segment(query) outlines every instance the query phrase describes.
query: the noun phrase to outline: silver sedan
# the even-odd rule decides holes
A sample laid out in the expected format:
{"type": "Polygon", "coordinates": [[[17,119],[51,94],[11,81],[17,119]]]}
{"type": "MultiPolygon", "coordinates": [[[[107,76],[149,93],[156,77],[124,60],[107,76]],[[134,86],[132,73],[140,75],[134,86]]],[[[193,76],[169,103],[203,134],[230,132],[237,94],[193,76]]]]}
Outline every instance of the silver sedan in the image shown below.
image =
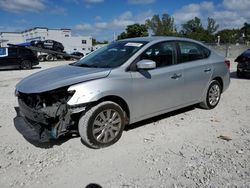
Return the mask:
{"type": "Polygon", "coordinates": [[[19,106],[22,116],[19,117],[19,129],[25,130],[24,137],[40,141],[56,139],[65,134],[77,131],[86,145],[93,148],[100,148],[110,146],[120,139],[125,125],[133,123],[174,110],[195,104],[207,109],[212,109],[218,104],[222,93],[228,88],[230,81],[229,71],[230,63],[221,56],[201,43],[188,39],[172,37],[147,37],[145,38],[134,38],[114,42],[94,52],[77,62],[65,66],[61,66],[39,72],[24,79],[16,87],[16,95],[18,96],[19,106]],[[26,130],[33,126],[38,126],[36,133],[26,130]]]}

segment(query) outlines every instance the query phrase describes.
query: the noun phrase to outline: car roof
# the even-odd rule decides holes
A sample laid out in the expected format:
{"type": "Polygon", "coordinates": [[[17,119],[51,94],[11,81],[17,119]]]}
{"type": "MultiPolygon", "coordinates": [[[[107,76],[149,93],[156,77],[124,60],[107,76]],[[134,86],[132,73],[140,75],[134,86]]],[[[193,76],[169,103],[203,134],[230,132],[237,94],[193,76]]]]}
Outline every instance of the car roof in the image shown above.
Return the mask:
{"type": "Polygon", "coordinates": [[[138,41],[139,42],[152,42],[157,41],[157,42],[169,40],[182,41],[193,42],[198,43],[202,45],[205,45],[201,43],[201,42],[187,38],[178,37],[166,36],[151,36],[149,37],[144,37],[130,38],[122,40],[119,41],[126,41],[130,42],[128,41],[134,42],[138,41]]]}

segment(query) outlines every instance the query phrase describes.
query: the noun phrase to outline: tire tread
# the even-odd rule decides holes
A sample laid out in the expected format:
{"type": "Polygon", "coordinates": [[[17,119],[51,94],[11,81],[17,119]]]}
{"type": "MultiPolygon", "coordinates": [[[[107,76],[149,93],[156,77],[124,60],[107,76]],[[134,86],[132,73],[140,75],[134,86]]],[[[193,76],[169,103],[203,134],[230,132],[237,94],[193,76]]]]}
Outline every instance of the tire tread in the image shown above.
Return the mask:
{"type": "Polygon", "coordinates": [[[88,137],[87,133],[88,123],[93,113],[100,107],[104,105],[111,104],[112,104],[118,107],[123,111],[123,110],[118,104],[111,101],[104,101],[94,106],[90,107],[91,108],[86,110],[86,111],[81,117],[79,121],[78,127],[79,129],[79,133],[84,143],[85,144],[91,148],[97,149],[101,148],[100,146],[96,146],[88,137]]]}

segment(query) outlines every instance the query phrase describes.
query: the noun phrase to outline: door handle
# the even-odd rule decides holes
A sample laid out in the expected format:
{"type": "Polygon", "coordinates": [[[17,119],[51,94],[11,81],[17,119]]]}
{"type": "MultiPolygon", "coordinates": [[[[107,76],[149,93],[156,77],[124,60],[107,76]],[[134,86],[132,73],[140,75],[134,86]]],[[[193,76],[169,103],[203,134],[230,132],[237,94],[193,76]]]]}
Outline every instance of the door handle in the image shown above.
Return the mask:
{"type": "Polygon", "coordinates": [[[205,72],[211,72],[211,68],[208,68],[203,71],[205,72]]]}
{"type": "Polygon", "coordinates": [[[176,74],[176,73],[172,76],[170,77],[173,79],[177,79],[181,77],[183,75],[179,74],[176,74]]]}

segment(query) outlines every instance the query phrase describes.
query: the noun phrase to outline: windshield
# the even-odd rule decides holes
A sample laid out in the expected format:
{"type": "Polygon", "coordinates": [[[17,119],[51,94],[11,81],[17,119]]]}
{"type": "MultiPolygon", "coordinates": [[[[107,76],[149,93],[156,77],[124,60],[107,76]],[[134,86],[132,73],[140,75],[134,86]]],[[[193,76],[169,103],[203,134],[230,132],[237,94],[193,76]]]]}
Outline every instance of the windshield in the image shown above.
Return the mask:
{"type": "Polygon", "coordinates": [[[124,63],[133,55],[147,43],[148,42],[144,42],[121,41],[117,41],[101,48],[93,52],[84,58],[75,63],[71,64],[74,66],[90,67],[105,68],[112,68],[117,67],[123,64],[124,63]]]}

